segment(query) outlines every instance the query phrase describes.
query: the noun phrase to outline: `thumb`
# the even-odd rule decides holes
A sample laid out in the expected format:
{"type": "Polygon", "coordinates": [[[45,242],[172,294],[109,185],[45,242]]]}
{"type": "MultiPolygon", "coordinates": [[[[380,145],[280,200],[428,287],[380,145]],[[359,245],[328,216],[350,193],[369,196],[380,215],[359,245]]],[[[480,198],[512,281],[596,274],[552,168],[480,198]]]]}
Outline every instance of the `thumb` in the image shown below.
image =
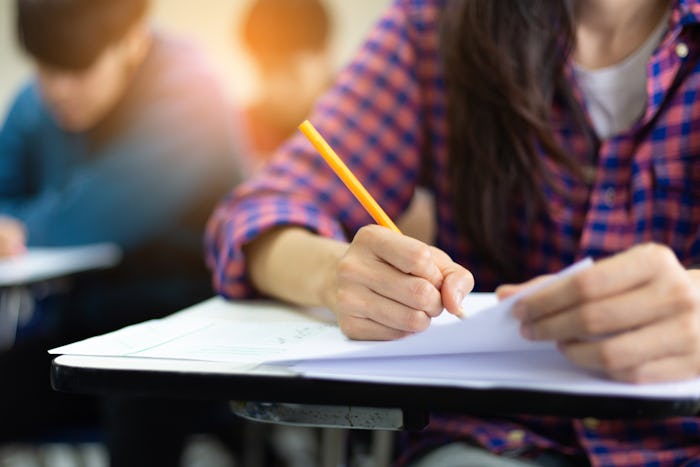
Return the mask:
{"type": "Polygon", "coordinates": [[[455,267],[444,271],[443,274],[445,274],[443,284],[440,290],[443,305],[447,311],[459,317],[464,316],[464,311],[462,307],[462,303],[467,294],[473,289],[474,283],[473,275],[469,271],[462,267],[453,263],[455,267]]]}

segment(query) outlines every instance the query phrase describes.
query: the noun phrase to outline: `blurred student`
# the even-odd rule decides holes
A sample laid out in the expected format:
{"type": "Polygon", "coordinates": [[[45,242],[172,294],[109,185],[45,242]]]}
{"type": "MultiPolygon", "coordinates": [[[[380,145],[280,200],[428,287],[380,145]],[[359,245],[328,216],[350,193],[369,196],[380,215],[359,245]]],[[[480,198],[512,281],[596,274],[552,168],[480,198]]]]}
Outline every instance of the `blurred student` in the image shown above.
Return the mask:
{"type": "Polygon", "coordinates": [[[218,198],[239,178],[231,112],[227,99],[202,56],[193,46],[155,30],[147,22],[148,0],[16,0],[18,40],[33,62],[36,74],[16,96],[0,133],[0,239],[0,254],[19,254],[25,246],[66,246],[108,241],[119,245],[125,253],[121,265],[111,271],[77,277],[63,306],[41,311],[58,313],[57,326],[37,341],[28,339],[0,356],[0,367],[20,368],[10,383],[0,388],[0,411],[4,418],[0,434],[7,436],[36,431],[39,425],[74,400],[51,392],[47,377],[48,359],[44,353],[50,346],[182,309],[212,295],[202,259],[201,237],[207,213],[218,198]]]}
{"type": "Polygon", "coordinates": [[[254,0],[243,19],[241,29],[242,42],[256,65],[258,78],[259,93],[255,101],[244,110],[252,156],[253,170],[264,164],[280,144],[293,134],[298,124],[310,111],[314,102],[330,85],[334,72],[329,48],[332,24],[329,14],[322,0],[254,0]]]}
{"type": "MultiPolygon", "coordinates": [[[[696,99],[700,85],[700,2],[696,0],[578,0],[547,2],[536,0],[394,0],[363,47],[316,108],[312,121],[392,218],[407,208],[424,165],[430,166],[430,186],[436,197],[439,230],[435,248],[375,224],[302,135],[285,144],[265,171],[240,187],[214,214],[209,225],[210,262],[218,292],[229,297],[264,295],[306,306],[324,306],[334,311],[341,330],[351,339],[393,340],[425,330],[444,309],[459,315],[463,298],[474,287],[484,292],[498,288],[500,298],[512,295],[530,278],[551,273],[587,255],[597,260],[592,267],[519,301],[512,312],[525,339],[552,342],[573,365],[611,379],[635,384],[684,380],[700,377],[700,271],[692,267],[700,263],[700,100],[696,99]]],[[[558,416],[474,416],[436,413],[400,454],[413,467],[522,466],[687,466],[700,464],[700,416],[635,420],[584,420],[558,416]]]]}
{"type": "MultiPolygon", "coordinates": [[[[284,141],[295,133],[297,125],[310,113],[317,98],[330,87],[335,76],[330,46],[332,29],[332,21],[325,3],[320,0],[255,0],[242,21],[242,40],[257,67],[259,79],[259,96],[244,112],[248,139],[250,147],[246,159],[253,172],[260,170],[269,160],[274,152],[284,141]]],[[[397,222],[401,228],[412,236],[428,243],[432,243],[435,235],[435,211],[432,193],[419,185],[410,206],[397,222]]]]}

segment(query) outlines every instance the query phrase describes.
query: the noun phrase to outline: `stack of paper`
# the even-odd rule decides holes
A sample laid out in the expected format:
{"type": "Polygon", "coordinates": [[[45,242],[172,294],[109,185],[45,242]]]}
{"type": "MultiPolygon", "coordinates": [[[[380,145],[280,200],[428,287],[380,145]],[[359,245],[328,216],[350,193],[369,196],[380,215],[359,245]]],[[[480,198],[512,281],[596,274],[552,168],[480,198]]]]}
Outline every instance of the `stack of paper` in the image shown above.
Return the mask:
{"type": "MultiPolygon", "coordinates": [[[[493,294],[470,294],[463,303],[470,316],[462,321],[444,312],[425,332],[392,342],[373,342],[351,341],[340,332],[329,312],[322,310],[304,310],[269,302],[229,302],[216,298],[164,319],[151,321],[53,350],[50,353],[229,362],[233,371],[252,371],[261,366],[283,366],[304,375],[337,379],[464,387],[526,389],[572,393],[666,398],[681,397],[700,397],[700,379],[673,384],[634,385],[615,382],[573,366],[556,349],[552,343],[530,342],[519,336],[518,321],[510,315],[513,304],[524,295],[537,290],[532,288],[499,303],[493,294]]],[[[572,266],[550,280],[556,280],[563,275],[572,274],[590,265],[590,260],[572,266]]]]}

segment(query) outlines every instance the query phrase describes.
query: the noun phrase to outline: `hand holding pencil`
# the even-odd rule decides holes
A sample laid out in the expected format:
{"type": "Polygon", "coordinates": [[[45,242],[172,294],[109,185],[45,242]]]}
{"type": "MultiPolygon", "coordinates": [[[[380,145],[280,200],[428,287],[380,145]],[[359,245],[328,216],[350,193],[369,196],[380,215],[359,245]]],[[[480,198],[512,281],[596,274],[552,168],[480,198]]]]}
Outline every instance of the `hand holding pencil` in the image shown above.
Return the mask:
{"type": "Polygon", "coordinates": [[[445,309],[458,316],[462,315],[461,301],[473,287],[473,279],[471,273],[451,260],[447,254],[440,250],[410,237],[402,235],[399,229],[345,164],[309,121],[304,121],[299,128],[345,185],[380,226],[373,225],[365,226],[358,231],[336,269],[335,282],[337,301],[334,307],[341,330],[351,338],[381,340],[395,339],[428,328],[431,318],[438,316],[445,309]]]}

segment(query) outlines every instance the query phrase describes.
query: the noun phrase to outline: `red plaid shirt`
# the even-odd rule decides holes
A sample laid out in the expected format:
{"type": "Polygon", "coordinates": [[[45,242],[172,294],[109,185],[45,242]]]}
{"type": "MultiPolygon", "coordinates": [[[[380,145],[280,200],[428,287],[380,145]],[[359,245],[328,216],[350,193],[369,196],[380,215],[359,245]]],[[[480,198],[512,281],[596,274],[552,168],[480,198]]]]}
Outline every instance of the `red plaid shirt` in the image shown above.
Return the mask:
{"type": "MultiPolygon", "coordinates": [[[[604,257],[641,242],[653,241],[669,245],[684,264],[700,264],[700,98],[700,70],[694,57],[700,50],[700,1],[675,0],[668,31],[648,63],[648,102],[644,116],[628,131],[601,142],[595,161],[584,160],[585,138],[571,123],[573,117],[563,109],[555,109],[556,129],[563,146],[583,163],[595,166],[593,182],[573,180],[565,171],[554,166],[555,178],[571,195],[568,199],[548,190],[549,212],[538,217],[534,230],[525,229],[513,209],[510,240],[522,256],[513,258],[525,278],[555,271],[585,256],[604,257]]],[[[446,95],[438,54],[438,21],[444,0],[397,0],[382,17],[350,65],[341,73],[334,88],[319,101],[311,120],[391,217],[397,218],[409,203],[423,167],[428,166],[437,207],[438,229],[437,245],[475,274],[478,290],[492,290],[500,282],[497,275],[456,231],[447,163],[446,95]]],[[[301,134],[282,147],[266,171],[243,185],[221,204],[210,221],[207,238],[208,258],[217,291],[228,298],[252,296],[241,246],[272,226],[298,224],[325,236],[344,238],[372,220],[301,134]]],[[[414,438],[416,450],[457,438],[467,438],[497,453],[525,448],[533,452],[550,449],[570,454],[583,454],[595,466],[688,465],[700,464],[700,422],[694,417],[661,420],[609,421],[524,417],[503,420],[435,416],[429,429],[414,438]]]]}

